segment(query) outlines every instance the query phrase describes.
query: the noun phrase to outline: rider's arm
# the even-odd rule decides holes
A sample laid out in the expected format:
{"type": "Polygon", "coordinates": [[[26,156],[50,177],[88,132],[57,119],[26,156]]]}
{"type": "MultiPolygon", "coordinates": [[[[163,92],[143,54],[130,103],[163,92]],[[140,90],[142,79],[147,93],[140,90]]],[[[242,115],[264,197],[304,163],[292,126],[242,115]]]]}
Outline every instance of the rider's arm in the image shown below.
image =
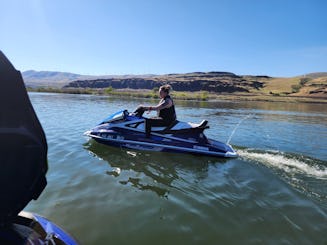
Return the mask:
{"type": "Polygon", "coordinates": [[[145,109],[150,111],[153,110],[162,110],[162,109],[171,107],[173,105],[172,100],[167,98],[167,99],[160,101],[158,105],[154,106],[150,106],[145,108],[145,109]]]}

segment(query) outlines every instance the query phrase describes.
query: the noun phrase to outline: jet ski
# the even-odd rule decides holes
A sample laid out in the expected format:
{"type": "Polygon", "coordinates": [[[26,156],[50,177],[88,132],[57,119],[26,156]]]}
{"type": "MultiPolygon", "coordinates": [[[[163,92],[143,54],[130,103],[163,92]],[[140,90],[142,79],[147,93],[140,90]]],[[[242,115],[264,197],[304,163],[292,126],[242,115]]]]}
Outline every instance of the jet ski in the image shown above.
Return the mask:
{"type": "Polygon", "coordinates": [[[146,137],[145,130],[145,117],[143,117],[143,111],[137,110],[131,113],[126,110],[121,110],[109,116],[91,130],[85,132],[84,135],[88,136],[100,143],[108,145],[131,149],[139,150],[163,152],[188,153],[200,155],[204,155],[218,157],[224,157],[228,158],[237,157],[237,154],[234,150],[231,145],[207,138],[204,133],[205,129],[209,128],[207,119],[198,124],[180,121],[177,120],[167,127],[152,127],[150,137],[146,137]]]}
{"type": "Polygon", "coordinates": [[[19,244],[30,245],[28,244],[41,245],[49,244],[58,245],[78,245],[77,241],[71,235],[66,232],[60,227],[51,221],[37,214],[24,211],[21,211],[13,220],[9,227],[2,228],[2,234],[0,238],[1,244],[19,244]]]}

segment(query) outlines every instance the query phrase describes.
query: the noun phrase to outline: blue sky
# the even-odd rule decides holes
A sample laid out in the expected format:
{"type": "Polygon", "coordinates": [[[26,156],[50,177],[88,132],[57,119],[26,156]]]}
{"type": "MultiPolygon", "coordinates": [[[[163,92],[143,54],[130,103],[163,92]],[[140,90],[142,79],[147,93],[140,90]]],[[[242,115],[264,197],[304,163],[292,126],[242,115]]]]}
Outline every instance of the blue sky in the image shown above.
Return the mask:
{"type": "Polygon", "coordinates": [[[289,77],[312,72],[327,72],[327,1],[321,0],[191,0],[20,0],[0,0],[0,48],[19,71],[40,70],[70,72],[87,75],[160,74],[202,71],[226,71],[241,75],[245,74],[289,77]]]}

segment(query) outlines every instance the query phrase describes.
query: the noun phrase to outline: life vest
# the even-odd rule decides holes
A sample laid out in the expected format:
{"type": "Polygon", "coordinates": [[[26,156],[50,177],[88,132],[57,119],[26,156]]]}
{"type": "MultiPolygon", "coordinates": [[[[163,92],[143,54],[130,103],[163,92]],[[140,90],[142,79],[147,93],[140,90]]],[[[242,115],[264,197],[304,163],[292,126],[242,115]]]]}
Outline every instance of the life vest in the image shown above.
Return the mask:
{"type": "Polygon", "coordinates": [[[172,106],[168,108],[161,109],[159,112],[159,117],[161,117],[165,122],[170,123],[175,121],[176,119],[176,115],[174,103],[170,96],[168,95],[162,100],[165,100],[170,99],[172,102],[172,106]]]}

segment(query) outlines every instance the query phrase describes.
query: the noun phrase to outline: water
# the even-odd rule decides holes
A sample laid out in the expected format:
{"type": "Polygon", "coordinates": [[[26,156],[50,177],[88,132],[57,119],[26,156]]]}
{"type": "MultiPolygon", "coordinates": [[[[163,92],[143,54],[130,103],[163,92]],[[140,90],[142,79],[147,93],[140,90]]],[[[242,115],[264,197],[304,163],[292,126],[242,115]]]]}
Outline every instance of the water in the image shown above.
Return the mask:
{"type": "Polygon", "coordinates": [[[49,170],[47,174],[48,184],[45,190],[37,201],[33,201],[26,207],[27,211],[35,212],[47,217],[71,233],[83,244],[303,244],[327,244],[327,106],[322,104],[304,104],[256,102],[179,102],[176,106],[179,120],[198,122],[207,118],[210,127],[207,131],[207,136],[225,142],[230,141],[241,157],[234,159],[223,159],[182,154],[141,152],[103,146],[83,136],[83,132],[91,128],[108,115],[120,109],[134,109],[137,105],[151,103],[144,100],[124,100],[88,95],[76,95],[29,93],[30,98],[47,136],[48,146],[49,170]]]}

